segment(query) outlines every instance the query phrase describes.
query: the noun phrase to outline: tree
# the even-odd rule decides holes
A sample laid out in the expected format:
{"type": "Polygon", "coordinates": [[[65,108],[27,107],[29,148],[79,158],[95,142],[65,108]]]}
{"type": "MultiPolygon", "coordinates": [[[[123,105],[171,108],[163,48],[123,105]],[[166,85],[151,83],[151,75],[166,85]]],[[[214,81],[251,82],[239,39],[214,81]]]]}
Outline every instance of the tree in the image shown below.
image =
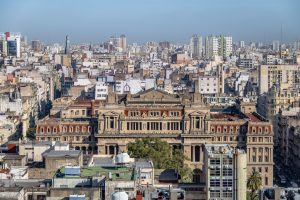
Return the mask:
{"type": "Polygon", "coordinates": [[[168,143],[158,138],[147,137],[147,138],[138,139],[134,142],[130,142],[128,145],[128,150],[130,155],[135,158],[151,159],[153,162],[155,168],[162,169],[176,169],[180,176],[182,181],[186,181],[190,179],[192,172],[191,170],[184,162],[186,159],[182,150],[179,149],[172,151],[172,149],[168,143]]]}
{"type": "Polygon", "coordinates": [[[26,137],[32,140],[35,139],[36,139],[36,134],[35,136],[36,131],[36,127],[32,127],[34,128],[28,128],[27,132],[26,133],[26,137]]]}
{"type": "Polygon", "coordinates": [[[250,190],[249,197],[250,200],[256,200],[258,199],[258,195],[257,193],[262,184],[262,180],[260,175],[259,172],[257,172],[254,168],[249,178],[248,179],[247,184],[247,188],[250,190]]]}

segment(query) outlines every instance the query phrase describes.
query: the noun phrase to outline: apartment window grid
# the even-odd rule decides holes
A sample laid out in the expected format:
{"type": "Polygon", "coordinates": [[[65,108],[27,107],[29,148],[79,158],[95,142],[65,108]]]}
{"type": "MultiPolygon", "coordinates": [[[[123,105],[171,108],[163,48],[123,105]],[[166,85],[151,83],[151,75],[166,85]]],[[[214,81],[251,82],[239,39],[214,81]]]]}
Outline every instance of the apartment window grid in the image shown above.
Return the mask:
{"type": "Polygon", "coordinates": [[[209,192],[210,190],[210,199],[218,198],[225,199],[232,199],[233,195],[233,158],[228,155],[221,155],[219,156],[214,158],[210,158],[210,182],[209,180],[210,187],[209,192]]]}

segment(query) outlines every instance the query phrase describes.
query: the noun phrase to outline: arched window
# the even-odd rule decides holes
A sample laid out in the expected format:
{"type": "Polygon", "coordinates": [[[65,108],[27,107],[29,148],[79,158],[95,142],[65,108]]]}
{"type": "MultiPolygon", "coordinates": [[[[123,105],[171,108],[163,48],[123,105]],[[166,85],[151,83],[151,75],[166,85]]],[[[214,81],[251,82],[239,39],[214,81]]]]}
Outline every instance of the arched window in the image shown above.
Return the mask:
{"type": "Polygon", "coordinates": [[[70,126],[69,128],[69,132],[72,133],[73,131],[73,126],[70,126]]]}
{"type": "Polygon", "coordinates": [[[85,133],[86,131],[86,127],[84,126],[82,126],[82,132],[85,133]]]}
{"type": "Polygon", "coordinates": [[[47,128],[47,133],[50,133],[51,131],[51,130],[48,126],[47,128]]]}
{"type": "Polygon", "coordinates": [[[76,131],[78,134],[79,130],[79,126],[76,126],[76,131]]]}
{"type": "Polygon", "coordinates": [[[41,127],[40,132],[43,133],[44,133],[44,129],[45,128],[41,127]]]}
{"type": "Polygon", "coordinates": [[[67,127],[65,126],[63,126],[63,132],[67,132],[67,127]]]}
{"type": "Polygon", "coordinates": [[[56,127],[53,128],[53,133],[56,133],[57,131],[56,127]]]}

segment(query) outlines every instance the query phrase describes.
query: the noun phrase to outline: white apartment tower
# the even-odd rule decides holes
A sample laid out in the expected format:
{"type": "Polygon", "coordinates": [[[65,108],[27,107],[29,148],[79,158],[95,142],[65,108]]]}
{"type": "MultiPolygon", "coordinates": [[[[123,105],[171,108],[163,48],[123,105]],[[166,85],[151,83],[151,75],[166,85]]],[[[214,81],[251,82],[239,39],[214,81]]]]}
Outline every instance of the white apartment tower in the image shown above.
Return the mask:
{"type": "Polygon", "coordinates": [[[214,36],[210,35],[206,37],[205,44],[205,57],[208,59],[214,58],[213,57],[218,55],[219,43],[218,38],[214,36]]]}
{"type": "Polygon", "coordinates": [[[279,52],[280,50],[280,41],[278,40],[274,40],[272,46],[272,50],[276,52],[279,52]]]}
{"type": "Polygon", "coordinates": [[[223,46],[222,44],[223,51],[223,55],[219,55],[222,56],[223,56],[223,58],[225,58],[229,57],[232,53],[232,37],[230,36],[220,36],[223,37],[223,44],[222,42],[223,46]]]}

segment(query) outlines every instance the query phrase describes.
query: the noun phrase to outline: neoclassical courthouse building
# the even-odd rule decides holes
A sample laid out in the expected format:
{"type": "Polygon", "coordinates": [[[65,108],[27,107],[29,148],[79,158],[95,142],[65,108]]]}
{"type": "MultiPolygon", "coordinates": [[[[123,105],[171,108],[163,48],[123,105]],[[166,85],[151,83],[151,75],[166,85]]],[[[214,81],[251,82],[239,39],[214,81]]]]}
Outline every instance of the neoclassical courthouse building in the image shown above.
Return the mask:
{"type": "Polygon", "coordinates": [[[53,104],[53,111],[51,116],[39,121],[37,128],[37,139],[67,142],[76,149],[80,149],[87,152],[92,152],[100,154],[116,154],[119,152],[126,151],[128,143],[144,137],[159,137],[166,141],[175,148],[183,149],[185,154],[188,159],[187,163],[194,169],[198,169],[203,171],[204,161],[204,144],[228,144],[234,147],[241,148],[245,150],[247,154],[247,170],[249,174],[254,168],[261,173],[263,185],[273,185],[273,133],[271,123],[255,113],[244,114],[233,108],[221,109],[217,109],[204,104],[199,93],[194,93],[190,95],[175,95],[154,89],[150,89],[134,95],[129,94],[121,96],[111,93],[108,97],[106,101],[84,100],[80,101],[76,100],[57,100],[53,104]]]}

